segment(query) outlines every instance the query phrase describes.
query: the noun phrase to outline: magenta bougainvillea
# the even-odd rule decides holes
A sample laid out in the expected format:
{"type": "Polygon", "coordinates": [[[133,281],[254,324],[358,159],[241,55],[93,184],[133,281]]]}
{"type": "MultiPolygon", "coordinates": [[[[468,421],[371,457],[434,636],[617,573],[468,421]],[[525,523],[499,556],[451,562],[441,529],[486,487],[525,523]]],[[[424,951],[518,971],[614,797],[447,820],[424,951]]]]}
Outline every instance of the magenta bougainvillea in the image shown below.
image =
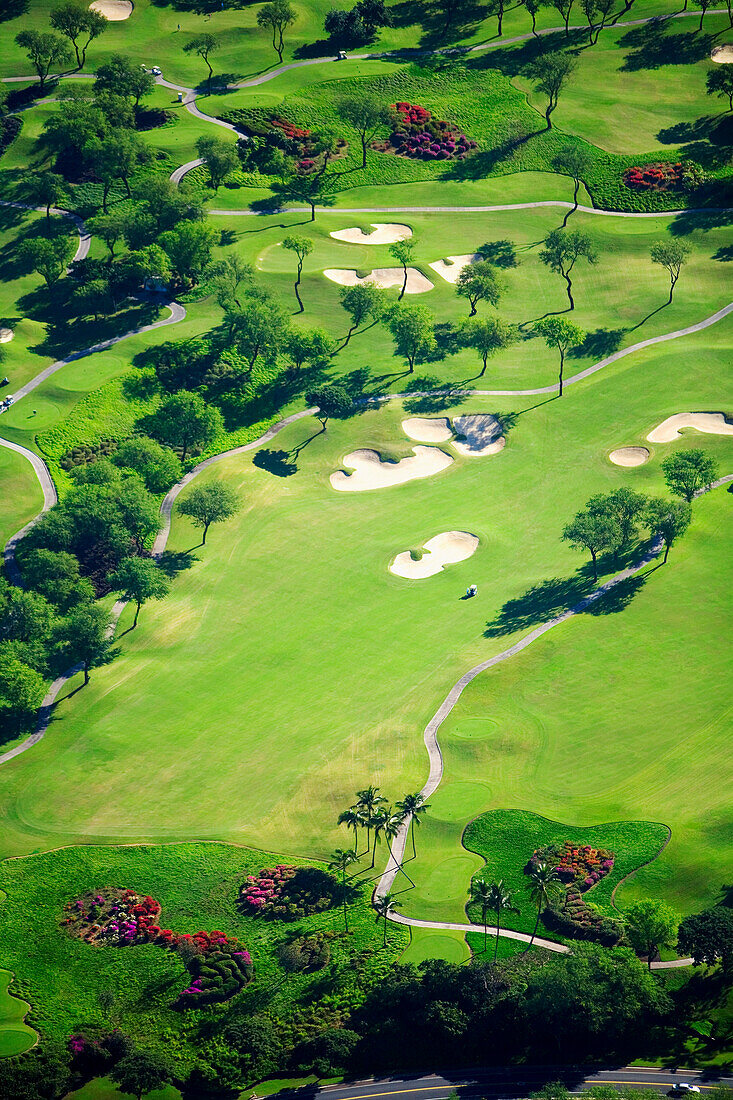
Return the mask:
{"type": "Polygon", "coordinates": [[[531,868],[541,863],[547,863],[556,870],[561,880],[567,884],[573,884],[582,892],[592,887],[613,869],[615,861],[615,854],[603,848],[594,848],[588,845],[582,846],[567,841],[562,844],[555,844],[536,850],[528,863],[531,868]]]}
{"type": "Polygon", "coordinates": [[[463,160],[469,153],[477,148],[477,144],[447,121],[435,119],[429,110],[419,105],[402,102],[391,105],[394,113],[393,129],[387,141],[374,146],[378,149],[414,159],[429,160],[463,160]]]}

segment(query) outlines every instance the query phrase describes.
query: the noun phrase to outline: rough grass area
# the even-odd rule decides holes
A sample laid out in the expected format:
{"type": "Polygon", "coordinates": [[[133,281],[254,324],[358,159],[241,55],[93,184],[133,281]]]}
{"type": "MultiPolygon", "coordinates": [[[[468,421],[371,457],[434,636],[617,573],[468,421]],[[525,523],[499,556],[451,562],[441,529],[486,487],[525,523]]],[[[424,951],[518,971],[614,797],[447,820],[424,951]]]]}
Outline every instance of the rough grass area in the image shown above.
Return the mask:
{"type": "MultiPolygon", "coordinates": [[[[527,896],[528,877],[524,873],[524,867],[536,849],[568,840],[575,844],[606,848],[614,853],[616,858],[613,870],[583,894],[584,900],[611,910],[613,890],[622,879],[655,857],[669,837],[669,830],[664,824],[644,821],[612,822],[595,826],[579,827],[549,820],[527,811],[498,809],[487,812],[470,822],[463,833],[462,842],[466,849],[481,856],[486,861],[478,876],[489,882],[503,880],[505,887],[513,894],[514,903],[521,911],[517,914],[509,912],[502,916],[502,922],[506,927],[530,933],[535,924],[536,910],[527,896]]],[[[470,904],[466,909],[472,921],[481,923],[480,909],[470,904]]]]}
{"type": "Polygon", "coordinates": [[[368,901],[369,886],[362,887],[359,899],[350,909],[351,935],[342,938],[343,918],[340,907],[291,924],[260,920],[241,914],[237,904],[239,887],[246,876],[289,858],[242,848],[211,844],[186,845],[110,848],[72,848],[0,864],[0,882],[7,896],[0,908],[0,932],[4,946],[3,961],[17,973],[14,988],[32,1004],[29,1020],[45,1038],[64,1040],[80,1026],[118,1026],[140,1044],[159,1049],[181,1073],[196,1057],[205,1060],[207,1051],[225,1025],[254,1011],[268,1011],[275,1025],[295,1037],[345,1014],[397,959],[408,941],[408,931],[391,925],[385,950],[368,901]],[[181,1012],[170,1007],[185,980],[184,964],[178,955],[154,944],[121,948],[92,946],[67,934],[60,925],[65,904],[88,890],[120,885],[153,895],[162,904],[162,925],[180,933],[216,928],[241,939],[252,955],[256,976],[243,992],[221,1005],[181,1012]],[[331,968],[310,974],[286,972],[278,961],[277,948],[298,932],[328,930],[340,934],[331,940],[331,968]],[[116,1001],[106,1013],[97,999],[102,990],[112,990],[116,1001]]]}

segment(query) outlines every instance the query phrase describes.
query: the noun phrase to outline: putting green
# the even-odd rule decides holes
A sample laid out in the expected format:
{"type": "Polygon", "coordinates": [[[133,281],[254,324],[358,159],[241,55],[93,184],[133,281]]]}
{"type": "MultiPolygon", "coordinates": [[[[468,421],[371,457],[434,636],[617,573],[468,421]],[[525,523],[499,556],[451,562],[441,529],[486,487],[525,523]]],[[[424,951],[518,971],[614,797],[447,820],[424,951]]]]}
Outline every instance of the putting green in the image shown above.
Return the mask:
{"type": "Polygon", "coordinates": [[[23,1021],[30,1007],[25,1001],[10,993],[8,988],[13,977],[10,971],[0,969],[0,1058],[20,1054],[32,1048],[38,1040],[38,1034],[23,1021]]]}

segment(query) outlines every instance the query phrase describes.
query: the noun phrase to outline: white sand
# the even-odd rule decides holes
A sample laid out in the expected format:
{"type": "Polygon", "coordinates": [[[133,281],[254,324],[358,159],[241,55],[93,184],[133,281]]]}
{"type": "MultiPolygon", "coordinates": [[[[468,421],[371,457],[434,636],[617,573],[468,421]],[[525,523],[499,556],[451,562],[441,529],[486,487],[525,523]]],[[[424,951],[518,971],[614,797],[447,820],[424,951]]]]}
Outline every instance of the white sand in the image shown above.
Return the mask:
{"type": "MultiPolygon", "coordinates": [[[[397,286],[401,288],[404,277],[403,268],[376,268],[365,278],[359,278],[355,270],[351,269],[327,269],[323,272],[326,278],[342,286],[352,286],[369,282],[381,289],[397,286]]],[[[406,294],[414,294],[423,293],[433,289],[434,285],[418,270],[410,267],[406,270],[408,275],[406,290],[406,294]]]]}
{"type": "Polygon", "coordinates": [[[418,560],[414,560],[409,551],[399,553],[388,567],[392,573],[408,579],[423,579],[438,573],[447,565],[462,561],[472,556],[479,544],[478,538],[470,533],[458,531],[450,531],[439,534],[427,541],[422,548],[427,552],[418,560]]]}
{"type": "Polygon", "coordinates": [[[453,459],[437,448],[417,446],[413,450],[414,457],[407,457],[395,463],[382,460],[378,452],[370,449],[360,449],[345,456],[342,463],[345,467],[353,469],[353,474],[347,474],[342,471],[333,472],[330,477],[331,484],[337,491],[363,491],[388,487],[439,473],[452,464],[453,459]]]}
{"type": "Polygon", "coordinates": [[[5,343],[10,342],[13,338],[14,334],[12,329],[5,327],[0,328],[0,343],[5,343]]]}
{"type": "Polygon", "coordinates": [[[426,418],[414,417],[402,421],[402,429],[408,437],[419,442],[441,443],[452,439],[454,433],[447,418],[426,418]]]}
{"type": "Polygon", "coordinates": [[[447,256],[447,260],[451,261],[448,265],[443,259],[431,263],[427,265],[446,281],[452,284],[456,284],[462,270],[468,265],[481,259],[480,253],[447,256]]]}
{"type": "Polygon", "coordinates": [[[501,423],[492,414],[475,414],[455,417],[453,423],[456,434],[461,437],[459,441],[455,441],[452,445],[459,454],[469,457],[481,457],[497,454],[504,448],[506,441],[502,433],[501,423]]]}
{"type": "Polygon", "coordinates": [[[713,62],[720,64],[728,64],[733,63],[733,45],[728,44],[715,47],[711,52],[710,57],[713,62]]]}
{"type": "Polygon", "coordinates": [[[627,467],[634,467],[639,466],[647,462],[650,456],[650,452],[647,448],[639,446],[629,446],[613,450],[608,456],[610,461],[618,466],[627,467]]]}
{"type": "Polygon", "coordinates": [[[406,239],[412,236],[412,231],[409,226],[397,223],[370,223],[374,231],[367,235],[359,228],[348,228],[343,230],[331,232],[330,236],[335,239],[350,243],[376,245],[392,244],[406,239]]]}
{"type": "Polygon", "coordinates": [[[647,439],[654,443],[667,443],[679,438],[681,429],[692,428],[707,434],[733,435],[733,423],[729,423],[722,413],[680,413],[667,418],[647,435],[647,439]]]}
{"type": "Polygon", "coordinates": [[[129,0],[93,0],[89,7],[103,15],[110,21],[123,21],[127,19],[131,16],[133,9],[133,3],[129,0]]]}

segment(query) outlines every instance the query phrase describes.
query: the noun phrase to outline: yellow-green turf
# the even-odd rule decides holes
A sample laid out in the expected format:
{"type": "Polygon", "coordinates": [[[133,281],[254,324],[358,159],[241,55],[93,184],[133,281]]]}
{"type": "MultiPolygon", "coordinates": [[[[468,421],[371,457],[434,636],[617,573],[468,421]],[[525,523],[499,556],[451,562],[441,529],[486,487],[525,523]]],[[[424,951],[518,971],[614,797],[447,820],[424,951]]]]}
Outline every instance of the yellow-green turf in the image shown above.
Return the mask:
{"type": "MultiPolygon", "coordinates": [[[[134,1100],[132,1094],[120,1091],[111,1079],[107,1077],[93,1079],[86,1083],[79,1089],[67,1094],[65,1100],[134,1100]]],[[[178,1089],[171,1085],[166,1085],[162,1089],[154,1090],[147,1094],[148,1100],[180,1100],[181,1095],[178,1089]]]]}

